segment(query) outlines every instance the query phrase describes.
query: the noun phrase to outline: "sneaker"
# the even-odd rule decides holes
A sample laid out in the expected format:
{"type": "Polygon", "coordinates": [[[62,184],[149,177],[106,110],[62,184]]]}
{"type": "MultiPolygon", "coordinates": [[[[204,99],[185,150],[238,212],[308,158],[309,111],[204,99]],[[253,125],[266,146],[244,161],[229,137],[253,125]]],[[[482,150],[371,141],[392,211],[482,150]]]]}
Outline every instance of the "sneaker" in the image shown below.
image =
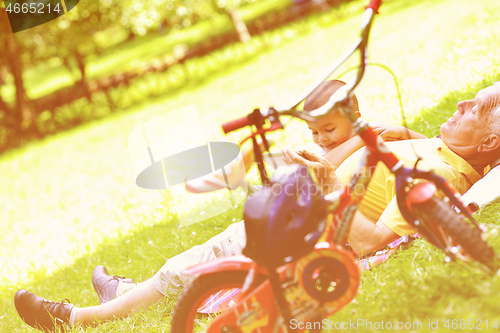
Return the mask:
{"type": "Polygon", "coordinates": [[[95,290],[99,298],[100,304],[103,304],[109,302],[117,297],[116,292],[119,284],[122,280],[125,283],[135,283],[133,279],[128,278],[108,275],[107,269],[104,266],[100,265],[93,270],[92,277],[92,283],[95,290]]]}
{"type": "Polygon", "coordinates": [[[58,326],[62,326],[64,323],[69,324],[70,314],[74,306],[66,299],[61,302],[52,302],[38,296],[33,293],[26,290],[18,290],[15,295],[14,300],[15,306],[18,313],[25,323],[37,329],[47,331],[53,331],[58,326]]]}

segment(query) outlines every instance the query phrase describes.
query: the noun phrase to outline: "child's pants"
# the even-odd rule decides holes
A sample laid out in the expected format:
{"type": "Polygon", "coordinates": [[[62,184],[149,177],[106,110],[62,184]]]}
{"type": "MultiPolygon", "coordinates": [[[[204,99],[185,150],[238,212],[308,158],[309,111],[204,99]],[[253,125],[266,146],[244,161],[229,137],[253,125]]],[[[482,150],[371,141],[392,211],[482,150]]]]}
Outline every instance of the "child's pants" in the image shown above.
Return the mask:
{"type": "Polygon", "coordinates": [[[157,290],[164,295],[173,293],[177,293],[182,286],[192,281],[194,277],[185,275],[180,272],[185,269],[191,266],[218,258],[239,255],[246,244],[246,238],[244,221],[232,224],[220,234],[213,237],[202,245],[198,245],[168,260],[161,269],[157,272],[153,278],[153,283],[157,290]]]}

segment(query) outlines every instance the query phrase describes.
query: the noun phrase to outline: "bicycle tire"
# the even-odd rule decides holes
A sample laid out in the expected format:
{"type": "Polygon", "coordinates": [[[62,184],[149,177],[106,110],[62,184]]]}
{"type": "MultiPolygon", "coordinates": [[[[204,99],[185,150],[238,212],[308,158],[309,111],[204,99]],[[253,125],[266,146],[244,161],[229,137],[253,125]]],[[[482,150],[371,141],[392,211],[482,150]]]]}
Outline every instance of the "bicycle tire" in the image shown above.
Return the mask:
{"type": "Polygon", "coordinates": [[[190,333],[195,332],[194,327],[197,311],[200,306],[209,296],[222,289],[237,288],[241,288],[243,285],[248,272],[246,271],[225,271],[211,274],[203,275],[197,278],[190,284],[186,287],[177,301],[173,312],[170,329],[171,333],[190,333]]]}
{"type": "Polygon", "coordinates": [[[432,197],[431,200],[418,204],[412,205],[413,211],[426,222],[430,220],[435,222],[456,243],[461,246],[464,251],[472,258],[490,268],[493,268],[495,259],[495,252],[482,238],[480,229],[469,224],[445,202],[436,197],[432,197]]]}

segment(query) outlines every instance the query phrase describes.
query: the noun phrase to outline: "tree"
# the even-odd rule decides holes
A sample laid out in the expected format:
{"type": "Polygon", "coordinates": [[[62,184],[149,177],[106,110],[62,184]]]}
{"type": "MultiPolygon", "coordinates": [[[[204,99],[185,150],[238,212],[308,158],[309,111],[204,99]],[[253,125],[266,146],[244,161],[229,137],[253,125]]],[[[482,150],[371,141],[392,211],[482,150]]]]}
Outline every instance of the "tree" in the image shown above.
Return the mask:
{"type": "Polygon", "coordinates": [[[0,56],[1,63],[8,68],[14,79],[16,99],[13,108],[6,104],[0,96],[0,110],[2,113],[2,132],[5,133],[15,141],[14,144],[19,144],[20,138],[28,136],[37,137],[38,133],[36,126],[34,126],[34,116],[30,107],[27,99],[22,76],[23,72],[22,61],[18,60],[22,57],[22,48],[16,35],[12,33],[5,8],[0,8],[0,39],[3,46],[4,44],[4,51],[0,56]]]}
{"type": "Polygon", "coordinates": [[[44,24],[13,34],[9,26],[5,8],[0,8],[0,45],[6,46],[0,52],[0,67],[4,66],[13,76],[16,90],[14,106],[10,106],[0,97],[0,145],[3,145],[2,133],[8,132],[13,145],[19,145],[24,138],[34,138],[42,135],[37,127],[37,115],[33,103],[27,98],[22,73],[28,68],[59,58],[62,64],[73,71],[71,58],[76,62],[79,75],[75,80],[78,89],[87,89],[86,58],[92,55],[98,54],[110,45],[99,41],[111,39],[114,31],[129,31],[135,35],[143,35],[166,27],[182,29],[200,20],[208,19],[221,13],[226,13],[251,0],[128,0],[80,0],[77,6],[64,15],[44,24]]]}

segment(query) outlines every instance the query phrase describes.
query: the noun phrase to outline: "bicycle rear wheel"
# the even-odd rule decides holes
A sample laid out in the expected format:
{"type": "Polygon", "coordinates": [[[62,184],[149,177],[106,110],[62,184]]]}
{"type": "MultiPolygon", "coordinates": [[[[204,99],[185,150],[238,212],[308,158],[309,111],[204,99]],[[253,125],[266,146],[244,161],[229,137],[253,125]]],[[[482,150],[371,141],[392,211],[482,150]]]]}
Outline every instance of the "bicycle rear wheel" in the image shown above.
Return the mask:
{"type": "MultiPolygon", "coordinates": [[[[204,314],[199,316],[198,309],[207,305],[207,301],[212,298],[223,289],[225,294],[223,297],[229,296],[234,288],[242,288],[248,272],[244,271],[225,271],[216,273],[200,276],[187,286],[179,298],[175,306],[171,322],[171,327],[170,331],[173,333],[183,333],[202,332],[206,330],[210,323],[211,319],[215,318],[217,312],[213,312],[209,315],[204,314]]],[[[227,309],[228,307],[217,308],[219,313],[227,309]]],[[[226,305],[232,301],[227,299],[230,302],[225,302],[226,305]]]]}
{"type": "Polygon", "coordinates": [[[456,244],[460,245],[464,252],[469,256],[490,268],[494,268],[496,259],[494,250],[482,239],[480,229],[468,223],[445,202],[436,197],[432,197],[429,201],[422,203],[412,205],[412,209],[416,216],[425,223],[430,224],[433,222],[442,228],[442,229],[456,244]]]}

